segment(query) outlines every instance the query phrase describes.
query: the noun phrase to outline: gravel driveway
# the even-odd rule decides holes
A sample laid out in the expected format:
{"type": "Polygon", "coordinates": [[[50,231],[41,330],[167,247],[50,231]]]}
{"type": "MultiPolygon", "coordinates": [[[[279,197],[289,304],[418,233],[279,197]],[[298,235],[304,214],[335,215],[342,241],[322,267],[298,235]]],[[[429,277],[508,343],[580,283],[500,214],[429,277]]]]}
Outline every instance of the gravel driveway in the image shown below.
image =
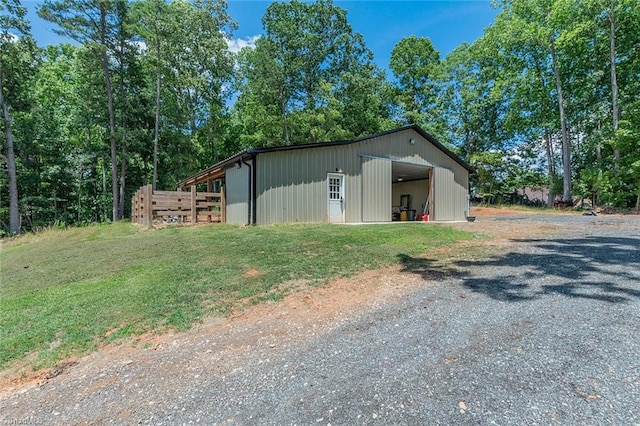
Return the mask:
{"type": "Polygon", "coordinates": [[[476,223],[459,225],[471,229],[511,227],[514,238],[482,260],[461,259],[439,267],[436,259],[401,256],[404,270],[388,275],[399,291],[379,292],[380,298],[349,314],[339,309],[329,318],[311,320],[282,306],[270,307],[281,313],[245,321],[228,321],[165,339],[155,347],[114,347],[107,356],[99,352],[83,359],[56,378],[19,388],[0,398],[0,424],[190,424],[259,424],[282,425],[405,424],[409,425],[466,424],[588,424],[640,425],[640,220],[636,217],[535,216],[480,217],[476,223]],[[540,232],[523,232],[534,225],[540,232]]]}

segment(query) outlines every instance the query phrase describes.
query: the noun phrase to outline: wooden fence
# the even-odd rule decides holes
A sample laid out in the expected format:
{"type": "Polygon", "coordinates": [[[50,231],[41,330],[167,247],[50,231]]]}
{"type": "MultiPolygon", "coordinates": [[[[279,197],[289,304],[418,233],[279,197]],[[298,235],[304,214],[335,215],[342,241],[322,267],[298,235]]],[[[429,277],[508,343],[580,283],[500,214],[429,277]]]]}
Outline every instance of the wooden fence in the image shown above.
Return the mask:
{"type": "Polygon", "coordinates": [[[196,192],[196,186],[191,186],[191,191],[153,191],[151,184],[138,189],[132,198],[132,222],[147,226],[152,227],[155,220],[161,223],[174,223],[226,222],[225,213],[226,209],[225,192],[223,187],[220,193],[204,192],[196,192]]]}

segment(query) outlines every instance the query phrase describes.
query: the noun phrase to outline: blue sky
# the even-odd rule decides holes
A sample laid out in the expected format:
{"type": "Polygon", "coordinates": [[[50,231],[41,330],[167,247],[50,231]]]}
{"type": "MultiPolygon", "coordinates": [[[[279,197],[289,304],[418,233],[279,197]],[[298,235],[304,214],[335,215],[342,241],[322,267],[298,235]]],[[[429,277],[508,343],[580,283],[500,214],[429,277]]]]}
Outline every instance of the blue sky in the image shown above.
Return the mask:
{"type": "MultiPolygon", "coordinates": [[[[452,0],[444,1],[422,0],[391,1],[371,0],[333,0],[335,4],[347,10],[347,17],[354,30],[364,36],[367,47],[373,51],[376,63],[383,69],[388,69],[390,54],[395,44],[403,38],[413,35],[430,38],[432,42],[443,58],[452,50],[463,42],[471,42],[478,38],[486,27],[490,25],[498,12],[490,6],[490,0],[452,0]]],[[[228,11],[239,26],[234,35],[234,39],[248,41],[263,32],[261,19],[270,1],[242,0],[228,0],[228,11]]],[[[39,19],[36,13],[37,5],[42,2],[33,0],[23,0],[22,4],[28,8],[28,17],[31,21],[33,34],[40,45],[55,44],[63,40],[52,32],[53,24],[39,19]]]]}

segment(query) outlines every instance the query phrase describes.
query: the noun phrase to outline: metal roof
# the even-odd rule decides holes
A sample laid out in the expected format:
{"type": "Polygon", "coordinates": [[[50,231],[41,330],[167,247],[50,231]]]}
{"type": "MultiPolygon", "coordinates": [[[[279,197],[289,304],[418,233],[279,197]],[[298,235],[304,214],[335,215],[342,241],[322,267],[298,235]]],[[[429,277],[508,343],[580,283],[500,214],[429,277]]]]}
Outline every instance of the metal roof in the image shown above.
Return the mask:
{"type": "Polygon", "coordinates": [[[188,186],[223,177],[226,167],[234,163],[241,161],[246,157],[252,157],[258,154],[264,153],[284,151],[325,147],[346,145],[364,141],[371,139],[396,133],[407,130],[414,130],[421,136],[426,139],[452,159],[473,174],[473,168],[467,163],[461,159],[439,142],[432,136],[415,123],[391,130],[354,139],[339,141],[313,143],[266,148],[257,148],[244,150],[213,165],[202,171],[179,182],[178,187],[182,188],[188,186]]]}

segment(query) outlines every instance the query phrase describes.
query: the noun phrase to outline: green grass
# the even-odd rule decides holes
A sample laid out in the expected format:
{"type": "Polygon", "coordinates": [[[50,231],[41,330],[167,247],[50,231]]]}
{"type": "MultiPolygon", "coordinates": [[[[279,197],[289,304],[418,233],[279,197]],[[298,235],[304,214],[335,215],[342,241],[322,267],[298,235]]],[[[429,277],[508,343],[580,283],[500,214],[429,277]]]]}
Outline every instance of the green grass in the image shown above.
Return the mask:
{"type": "Polygon", "coordinates": [[[397,263],[400,255],[417,256],[434,248],[472,237],[472,235],[440,226],[422,226],[414,224],[360,226],[300,225],[256,227],[237,227],[226,225],[169,228],[147,231],[126,223],[49,231],[5,242],[0,254],[0,367],[5,368],[28,355],[34,355],[33,368],[47,367],[66,357],[86,353],[106,343],[148,331],[159,332],[169,329],[184,330],[208,315],[223,315],[238,304],[280,299],[289,289],[287,282],[302,282],[318,286],[333,278],[349,276],[363,271],[397,263]]]}

